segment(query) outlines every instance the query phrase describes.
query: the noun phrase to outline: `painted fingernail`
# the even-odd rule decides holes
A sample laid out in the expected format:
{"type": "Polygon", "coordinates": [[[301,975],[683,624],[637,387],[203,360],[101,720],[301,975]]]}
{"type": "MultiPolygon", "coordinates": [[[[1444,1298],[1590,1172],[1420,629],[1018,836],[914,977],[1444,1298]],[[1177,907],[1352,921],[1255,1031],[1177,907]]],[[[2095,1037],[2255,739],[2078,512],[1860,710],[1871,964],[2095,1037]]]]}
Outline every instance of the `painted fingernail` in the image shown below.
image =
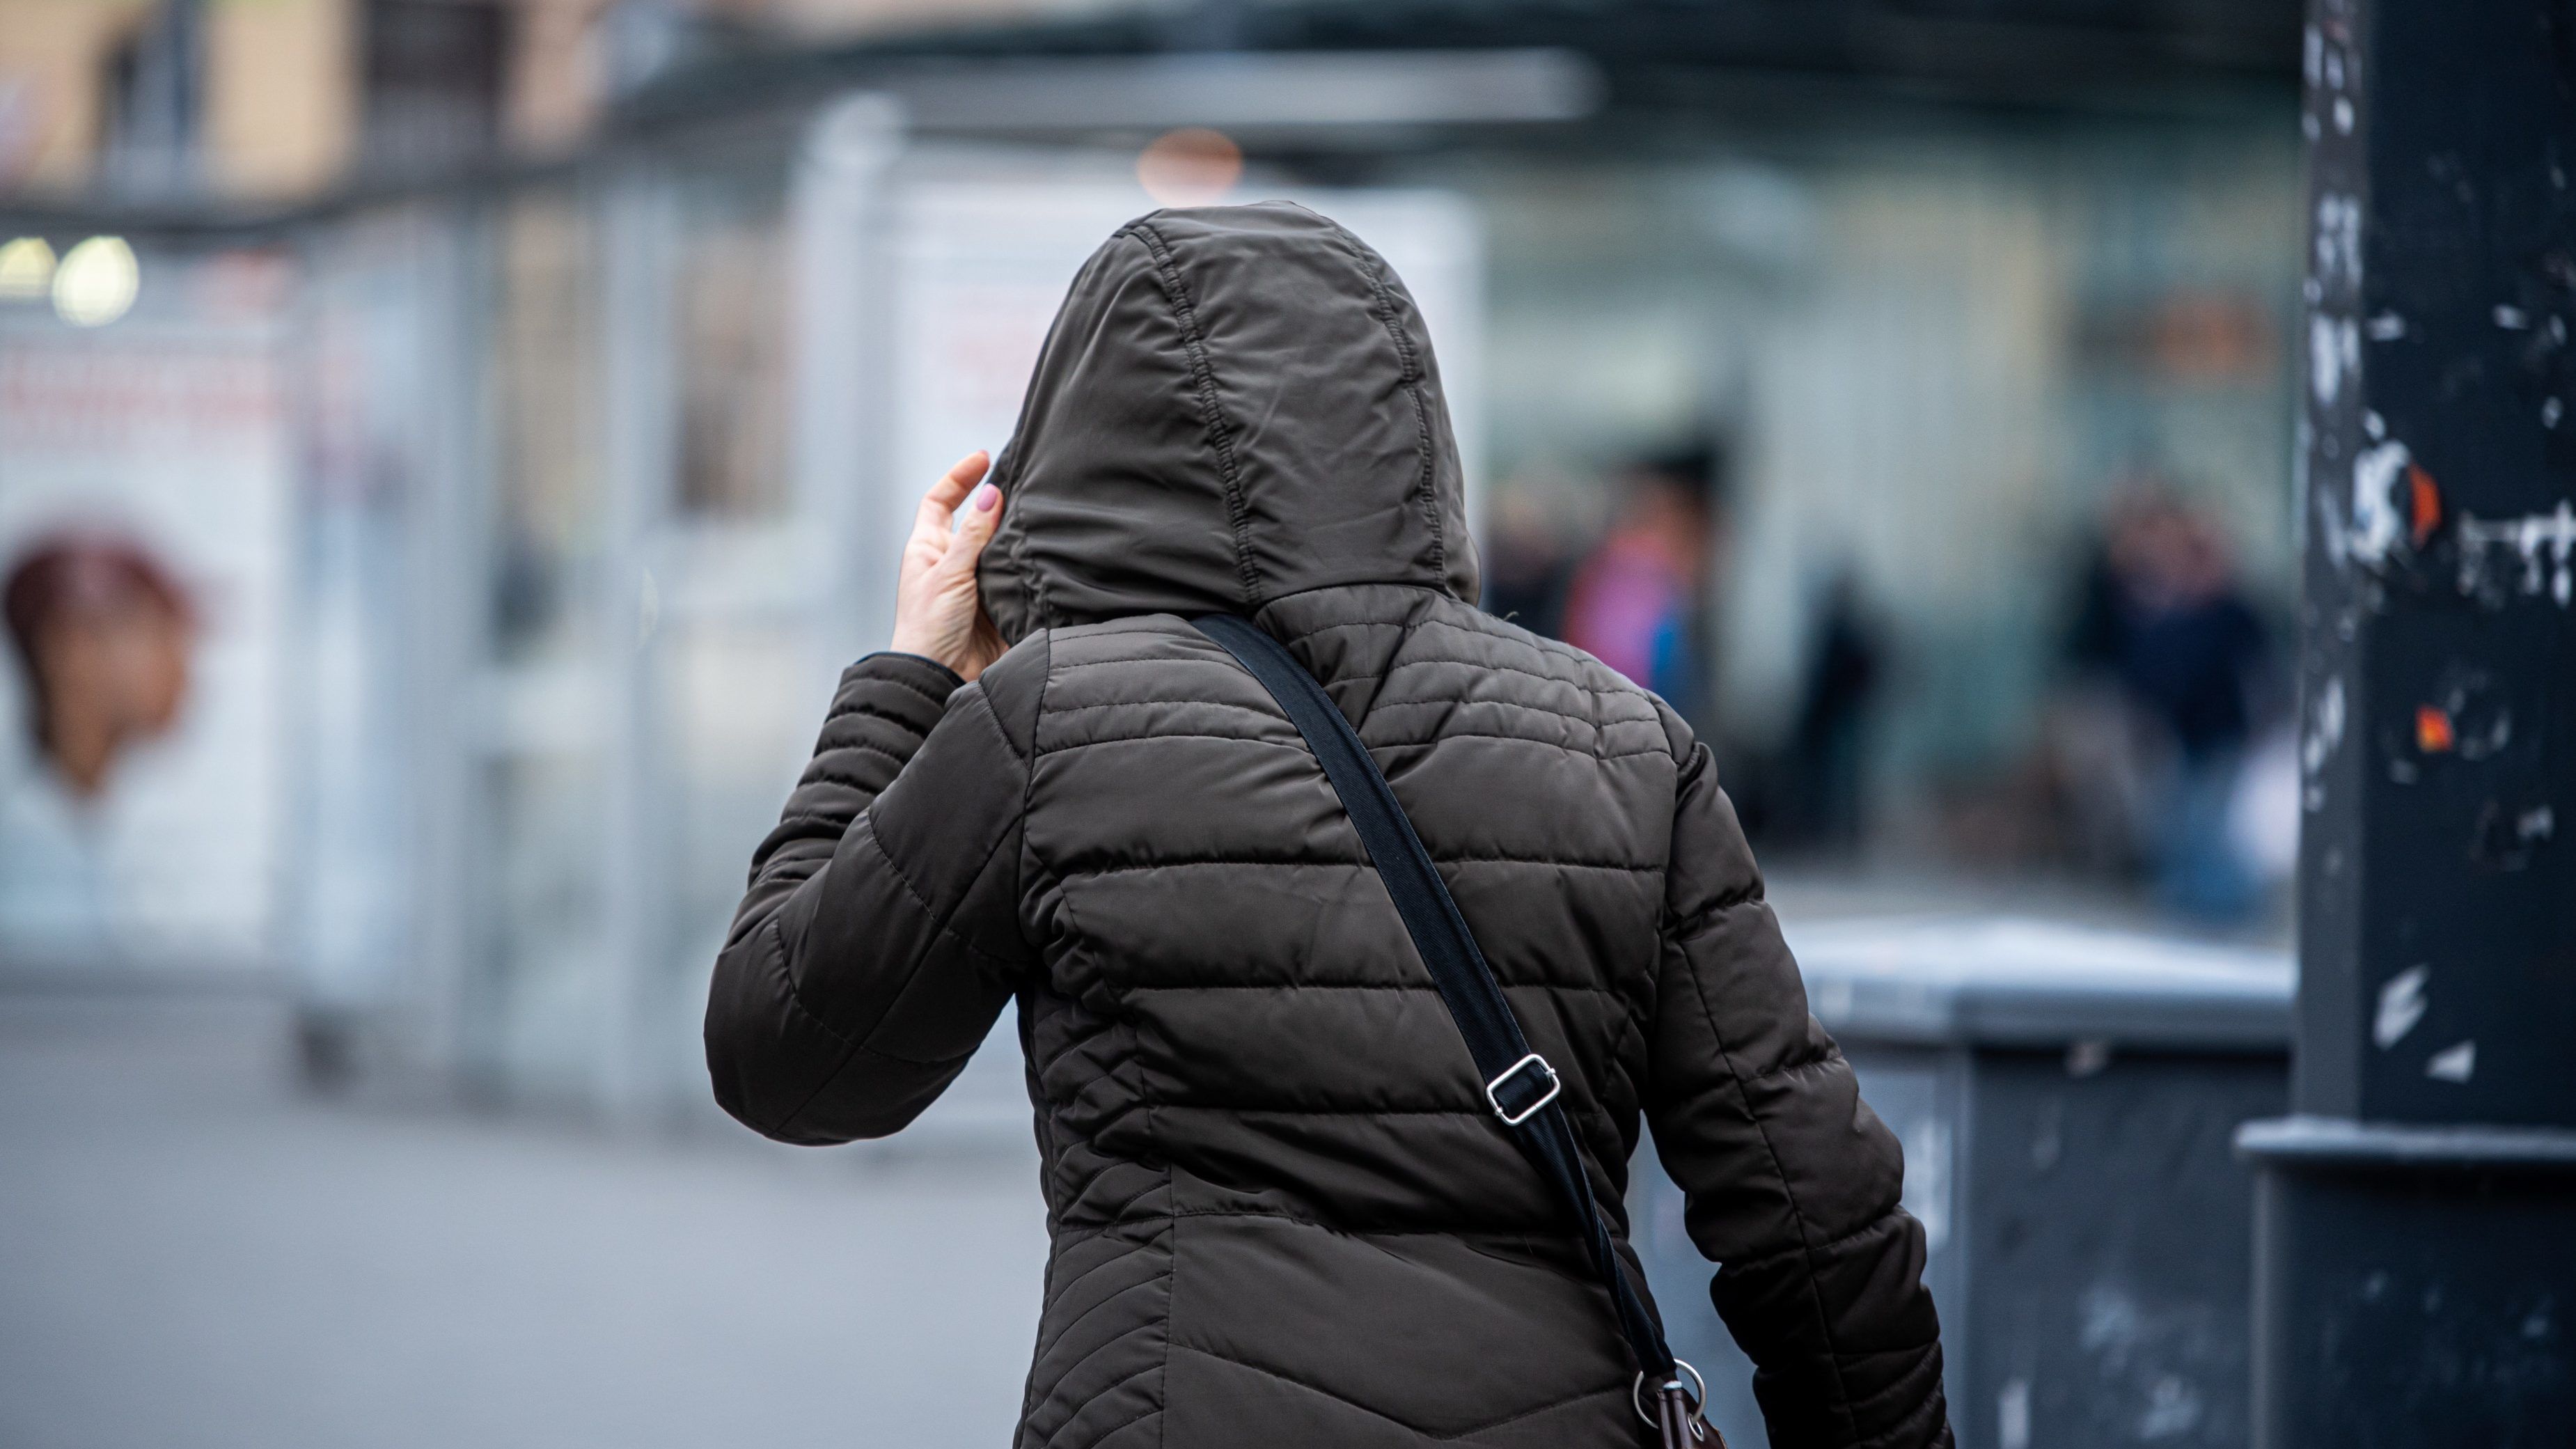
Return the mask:
{"type": "Polygon", "coordinates": [[[972,500],[973,508],[978,512],[991,511],[999,502],[999,490],[989,482],[977,485],[972,500]]]}

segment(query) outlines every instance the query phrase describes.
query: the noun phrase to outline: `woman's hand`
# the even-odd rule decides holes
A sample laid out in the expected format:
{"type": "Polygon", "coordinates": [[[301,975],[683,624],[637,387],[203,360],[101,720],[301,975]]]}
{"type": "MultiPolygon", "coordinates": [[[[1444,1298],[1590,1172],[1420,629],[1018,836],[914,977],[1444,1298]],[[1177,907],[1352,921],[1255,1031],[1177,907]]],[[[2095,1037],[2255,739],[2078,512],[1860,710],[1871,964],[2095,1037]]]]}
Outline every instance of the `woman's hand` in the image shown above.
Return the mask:
{"type": "Polygon", "coordinates": [[[891,649],[934,659],[971,683],[1007,647],[981,605],[975,565],[999,523],[1002,499],[996,487],[980,482],[990,466],[989,455],[980,450],[959,461],[922,499],[902,557],[891,649]]]}

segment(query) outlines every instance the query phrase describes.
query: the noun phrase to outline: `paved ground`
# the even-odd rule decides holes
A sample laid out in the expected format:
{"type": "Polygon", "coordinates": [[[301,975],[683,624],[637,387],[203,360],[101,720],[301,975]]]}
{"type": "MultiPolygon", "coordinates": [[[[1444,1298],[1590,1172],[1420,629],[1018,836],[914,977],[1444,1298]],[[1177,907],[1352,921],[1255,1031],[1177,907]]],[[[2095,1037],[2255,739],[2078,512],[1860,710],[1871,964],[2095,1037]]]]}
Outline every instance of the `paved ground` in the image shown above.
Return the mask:
{"type": "Polygon", "coordinates": [[[0,1444],[12,1449],[351,1449],[824,1445],[997,1448],[1007,1442],[1035,1322],[1045,1247],[1031,1153],[875,1164],[724,1140],[627,1142],[574,1128],[313,1102],[285,1084],[277,1015],[257,1002],[120,1003],[0,997],[0,1444]]]}
{"type": "MultiPolygon", "coordinates": [[[[283,1014],[255,998],[102,998],[0,988],[0,1449],[547,1449],[843,1445],[908,1449],[999,1449],[1008,1442],[1036,1319],[1045,1245],[1015,1059],[979,1060],[942,1106],[983,1147],[893,1156],[780,1149],[734,1131],[643,1141],[576,1126],[315,1100],[289,1086],[283,1014]]],[[[1726,1404],[1740,1404],[1743,1368],[1704,1306],[1705,1272],[1675,1230],[1660,1296],[1726,1404]]],[[[1797,921],[1960,908],[1953,895],[1804,881],[1776,892],[1797,921]]],[[[1726,1426],[1740,1444],[1760,1444],[1748,1410],[1726,1426]]]]}

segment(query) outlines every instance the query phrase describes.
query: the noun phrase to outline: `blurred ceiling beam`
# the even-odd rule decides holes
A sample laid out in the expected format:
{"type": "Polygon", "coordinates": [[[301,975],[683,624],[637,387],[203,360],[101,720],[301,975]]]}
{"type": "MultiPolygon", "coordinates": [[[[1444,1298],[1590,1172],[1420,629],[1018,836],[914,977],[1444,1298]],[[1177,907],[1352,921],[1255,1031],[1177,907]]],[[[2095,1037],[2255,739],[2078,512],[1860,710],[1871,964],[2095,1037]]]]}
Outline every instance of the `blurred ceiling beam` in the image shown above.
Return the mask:
{"type": "Polygon", "coordinates": [[[1858,87],[1965,103],[2086,110],[2135,108],[2142,100],[2194,89],[2249,87],[2294,97],[2302,11],[2296,0],[1724,0],[1327,0],[1282,5],[1200,0],[1187,6],[1114,9],[1073,18],[955,24],[885,33],[838,45],[789,47],[709,58],[637,89],[618,108],[630,123],[740,106],[744,98],[881,83],[928,63],[1367,52],[1381,55],[1552,50],[1582,57],[1603,76],[1603,114],[1700,110],[1749,81],[1775,88],[1803,81],[1842,91],[1858,87]]]}
{"type": "Polygon", "coordinates": [[[556,176],[631,145],[789,123],[830,95],[864,89],[895,94],[926,133],[1077,139],[1212,124],[1281,155],[1421,145],[1427,135],[1505,145],[1660,145],[1705,126],[1786,113],[1811,124],[1891,103],[2071,113],[2166,112],[2295,101],[2301,16],[2297,0],[1352,0],[1298,3],[1198,0],[1194,4],[1115,7],[1064,18],[948,22],[828,45],[736,37],[641,83],[613,102],[590,135],[551,153],[498,153],[422,175],[362,174],[328,195],[287,207],[214,199],[178,206],[4,197],[0,208],[28,226],[59,214],[175,233],[240,234],[437,190],[509,186],[556,176]]]}
{"type": "Polygon", "coordinates": [[[1245,136],[1313,128],[1538,123],[1578,120],[1598,110],[1604,89],[1598,70],[1580,55],[1565,50],[1527,49],[1509,51],[1228,53],[1162,55],[1134,58],[1013,59],[929,64],[884,77],[869,86],[903,101],[911,124],[924,131],[962,134],[1111,130],[1157,130],[1186,125],[1210,126],[1245,136]]]}

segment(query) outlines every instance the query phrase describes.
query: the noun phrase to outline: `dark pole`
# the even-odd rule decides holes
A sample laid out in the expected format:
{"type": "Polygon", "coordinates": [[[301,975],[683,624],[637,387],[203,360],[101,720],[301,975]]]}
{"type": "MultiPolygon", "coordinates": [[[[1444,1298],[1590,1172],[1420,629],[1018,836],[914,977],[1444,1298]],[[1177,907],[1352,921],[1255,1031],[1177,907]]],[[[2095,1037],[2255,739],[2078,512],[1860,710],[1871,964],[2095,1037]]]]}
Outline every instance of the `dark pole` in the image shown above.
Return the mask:
{"type": "Polygon", "coordinates": [[[2576,0],[2312,0],[2304,54],[2311,196],[2303,511],[2301,981],[2292,1117],[2244,1128],[2239,1147],[2257,1163],[2256,1443],[2266,1446],[2576,1446],[2576,501],[2576,0]]]}

